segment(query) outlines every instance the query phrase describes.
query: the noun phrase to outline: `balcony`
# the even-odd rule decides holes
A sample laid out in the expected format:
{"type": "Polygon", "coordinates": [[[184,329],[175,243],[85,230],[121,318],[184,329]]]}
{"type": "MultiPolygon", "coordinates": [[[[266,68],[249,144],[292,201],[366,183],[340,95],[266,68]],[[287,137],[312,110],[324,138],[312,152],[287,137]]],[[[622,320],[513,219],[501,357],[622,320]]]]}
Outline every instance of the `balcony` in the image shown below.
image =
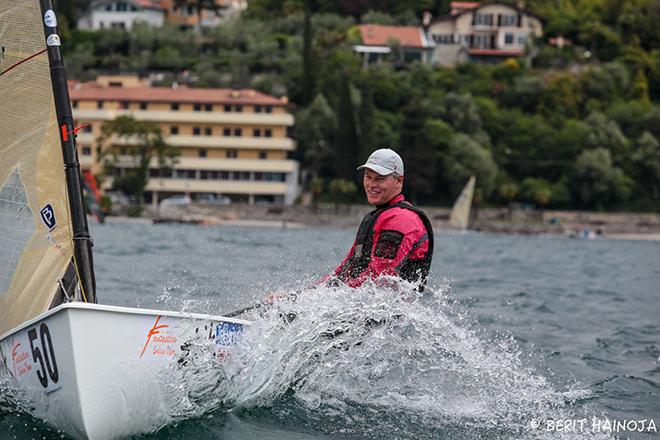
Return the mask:
{"type": "MultiPolygon", "coordinates": [[[[298,163],[293,160],[275,160],[241,159],[221,159],[199,158],[180,157],[173,169],[180,169],[201,170],[216,171],[243,171],[266,172],[293,173],[297,171],[298,163]]],[[[117,166],[121,168],[131,168],[135,165],[133,159],[129,156],[119,156],[117,166]]],[[[158,168],[158,162],[155,158],[150,164],[151,168],[158,168]]]]}
{"type": "Polygon", "coordinates": [[[137,120],[164,123],[182,123],[215,124],[252,125],[291,126],[295,123],[293,115],[286,113],[251,113],[221,112],[201,112],[167,111],[112,110],[96,109],[74,109],[73,113],[74,119],[91,121],[96,120],[113,120],[119,116],[128,115],[132,116],[137,120]]]}
{"type": "Polygon", "coordinates": [[[170,192],[180,192],[185,193],[192,192],[234,194],[275,195],[285,195],[289,189],[287,183],[281,182],[245,181],[230,181],[183,179],[157,178],[150,178],[146,189],[147,191],[170,192]]]}
{"type": "MultiPolygon", "coordinates": [[[[245,136],[239,137],[235,136],[175,135],[164,136],[165,141],[169,144],[176,147],[218,148],[229,149],[249,149],[285,151],[291,151],[295,150],[296,144],[292,139],[284,137],[255,137],[245,136]]],[[[96,145],[96,139],[92,133],[87,133],[79,132],[77,135],[77,143],[83,145],[96,145]]],[[[138,141],[124,140],[120,142],[116,140],[112,143],[119,145],[132,145],[138,141]]]]}

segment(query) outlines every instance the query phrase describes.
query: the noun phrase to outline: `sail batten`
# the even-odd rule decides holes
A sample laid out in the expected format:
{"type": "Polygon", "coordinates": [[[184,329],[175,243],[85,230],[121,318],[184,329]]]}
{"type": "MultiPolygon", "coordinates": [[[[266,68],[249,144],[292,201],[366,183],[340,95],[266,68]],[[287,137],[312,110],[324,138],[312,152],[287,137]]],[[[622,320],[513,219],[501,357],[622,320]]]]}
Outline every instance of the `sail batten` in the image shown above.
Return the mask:
{"type": "Polygon", "coordinates": [[[58,289],[58,280],[63,276],[73,257],[71,217],[67,199],[63,158],[52,86],[41,8],[37,0],[12,2],[0,2],[0,44],[4,49],[0,58],[0,89],[2,93],[0,104],[0,221],[0,245],[11,244],[11,251],[3,249],[0,261],[0,334],[45,311],[49,308],[58,289]]]}

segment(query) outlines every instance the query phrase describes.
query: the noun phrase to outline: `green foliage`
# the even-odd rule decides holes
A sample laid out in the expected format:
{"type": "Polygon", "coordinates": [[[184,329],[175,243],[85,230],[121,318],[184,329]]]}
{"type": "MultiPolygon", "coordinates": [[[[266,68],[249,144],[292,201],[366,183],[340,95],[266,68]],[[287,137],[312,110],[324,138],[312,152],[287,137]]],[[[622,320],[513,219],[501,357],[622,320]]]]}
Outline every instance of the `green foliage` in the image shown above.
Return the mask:
{"type": "MultiPolygon", "coordinates": [[[[478,193],[484,202],[507,203],[517,200],[540,206],[613,209],[636,208],[660,210],[657,174],[657,141],[660,137],[660,0],[527,0],[526,5],[544,20],[544,37],[535,43],[532,66],[519,59],[494,64],[464,63],[452,68],[398,62],[373,64],[365,68],[352,48],[360,39],[358,23],[405,24],[418,25],[424,9],[436,15],[448,13],[449,1],[350,0],[326,3],[316,0],[251,0],[246,13],[217,27],[194,32],[167,26],[158,29],[137,23],[131,32],[115,29],[89,31],[61,28],[68,74],[78,80],[92,80],[98,73],[125,71],[164,73],[163,84],[178,83],[198,87],[250,87],[275,96],[287,95],[296,114],[295,137],[299,148],[294,154],[308,174],[328,183],[337,178],[355,182],[356,168],[375,147],[390,147],[400,152],[406,164],[405,190],[414,198],[427,203],[449,203],[471,174],[477,174],[478,193]],[[561,48],[547,44],[549,38],[561,36],[571,43],[561,48]],[[635,200],[626,196],[635,189],[635,200]]],[[[59,0],[71,25],[87,0],[59,0]]],[[[114,182],[128,190],[139,186],[129,172],[114,182]]]]}
{"type": "Polygon", "coordinates": [[[450,141],[448,150],[441,158],[443,169],[443,174],[448,179],[453,193],[457,195],[471,176],[476,176],[477,186],[487,198],[494,188],[495,179],[497,174],[497,166],[490,152],[476,142],[466,134],[458,133],[450,141]]]}
{"type": "Polygon", "coordinates": [[[101,135],[97,140],[97,153],[106,173],[110,174],[120,166],[124,169],[124,173],[114,177],[113,187],[128,195],[135,195],[139,205],[143,203],[144,191],[148,182],[150,166],[154,160],[161,169],[170,168],[175,164],[179,154],[179,150],[167,144],[164,140],[159,126],[151,122],[135,120],[132,116],[120,116],[115,119],[105,122],[102,126],[101,135]]]}
{"type": "Polygon", "coordinates": [[[620,168],[613,166],[610,151],[604,148],[598,148],[585,151],[577,158],[570,184],[572,193],[580,205],[590,208],[603,209],[607,207],[612,207],[615,203],[626,200],[630,195],[632,183],[620,168]]]}

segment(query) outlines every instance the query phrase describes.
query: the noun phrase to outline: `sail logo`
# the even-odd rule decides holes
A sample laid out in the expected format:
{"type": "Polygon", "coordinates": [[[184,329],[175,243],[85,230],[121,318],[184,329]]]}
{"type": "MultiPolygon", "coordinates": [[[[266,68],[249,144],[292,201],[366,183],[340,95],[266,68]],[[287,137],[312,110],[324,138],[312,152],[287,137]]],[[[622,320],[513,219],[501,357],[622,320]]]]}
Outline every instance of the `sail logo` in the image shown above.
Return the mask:
{"type": "Polygon", "coordinates": [[[41,218],[45,226],[51,231],[57,226],[56,221],[54,210],[51,204],[46,204],[40,211],[41,218]]]}

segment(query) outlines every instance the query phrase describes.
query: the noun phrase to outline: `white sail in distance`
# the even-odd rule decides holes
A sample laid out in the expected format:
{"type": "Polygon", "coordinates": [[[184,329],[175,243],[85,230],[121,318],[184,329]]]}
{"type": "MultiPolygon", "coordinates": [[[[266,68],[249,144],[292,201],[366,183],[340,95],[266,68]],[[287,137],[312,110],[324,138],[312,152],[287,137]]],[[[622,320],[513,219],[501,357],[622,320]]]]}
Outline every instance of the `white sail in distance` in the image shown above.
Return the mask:
{"type": "Polygon", "coordinates": [[[464,230],[468,227],[476,179],[473,175],[467,183],[456,200],[452,208],[449,219],[450,226],[464,230]]]}
{"type": "MultiPolygon", "coordinates": [[[[42,15],[39,2],[34,0],[9,1],[1,0],[0,5],[0,268],[0,334],[49,309],[59,287],[59,282],[70,263],[73,255],[72,233],[60,137],[52,88],[46,41],[44,34],[44,21],[54,20],[54,16],[42,15]]],[[[59,40],[50,39],[48,44],[59,44],[59,40]]]]}

